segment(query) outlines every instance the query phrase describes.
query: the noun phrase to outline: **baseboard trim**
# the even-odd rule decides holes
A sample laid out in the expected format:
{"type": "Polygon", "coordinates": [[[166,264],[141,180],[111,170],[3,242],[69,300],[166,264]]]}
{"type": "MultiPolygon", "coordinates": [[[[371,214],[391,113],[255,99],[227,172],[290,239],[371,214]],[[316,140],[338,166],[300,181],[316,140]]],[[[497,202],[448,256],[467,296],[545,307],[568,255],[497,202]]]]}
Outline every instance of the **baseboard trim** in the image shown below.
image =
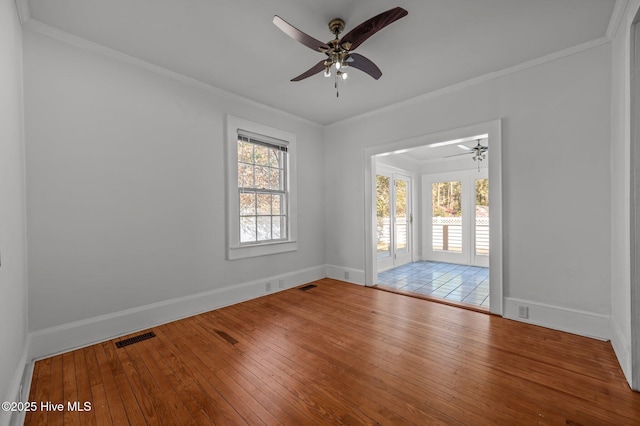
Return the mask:
{"type": "Polygon", "coordinates": [[[631,344],[625,337],[617,322],[616,322],[612,316],[611,321],[611,343],[615,354],[625,377],[631,388],[632,385],[632,374],[631,351],[631,344]]]}
{"type": "Polygon", "coordinates": [[[611,339],[610,316],[591,312],[572,309],[515,298],[504,298],[504,317],[510,319],[561,331],[606,341],[611,339]],[[520,306],[528,307],[528,318],[520,318],[518,315],[520,306]]]}
{"type": "MultiPolygon", "coordinates": [[[[17,368],[9,386],[8,394],[4,396],[3,401],[13,402],[26,401],[29,391],[31,380],[31,374],[28,370],[32,364],[29,360],[30,337],[27,335],[25,345],[17,368]],[[25,387],[20,393],[20,387],[23,382],[25,387]]],[[[0,410],[0,425],[4,426],[11,425],[22,425],[24,421],[24,412],[15,412],[0,410]]]]}
{"type": "Polygon", "coordinates": [[[334,279],[364,286],[365,284],[365,274],[364,270],[343,267],[339,266],[331,265],[326,265],[326,277],[334,279]]]}
{"type": "Polygon", "coordinates": [[[326,267],[322,265],[289,273],[260,279],[255,281],[233,285],[196,294],[155,303],[57,326],[31,332],[31,342],[28,359],[35,360],[66,352],[177,320],[266,295],[321,279],[326,277],[326,267]],[[266,282],[271,282],[271,291],[266,291],[266,282]]]}

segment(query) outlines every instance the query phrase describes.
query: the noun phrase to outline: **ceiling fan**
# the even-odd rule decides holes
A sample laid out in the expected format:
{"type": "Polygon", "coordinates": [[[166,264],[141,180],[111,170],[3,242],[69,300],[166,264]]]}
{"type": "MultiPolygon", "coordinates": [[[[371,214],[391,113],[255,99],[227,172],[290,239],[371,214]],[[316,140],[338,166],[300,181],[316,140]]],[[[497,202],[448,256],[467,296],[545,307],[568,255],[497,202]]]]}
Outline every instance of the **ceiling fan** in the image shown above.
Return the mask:
{"type": "Polygon", "coordinates": [[[486,157],[486,153],[489,147],[481,145],[480,142],[481,139],[478,139],[475,147],[469,147],[464,145],[458,144],[457,146],[465,151],[463,153],[446,156],[445,158],[453,157],[463,155],[473,154],[473,161],[483,161],[486,157]]]}
{"type": "Polygon", "coordinates": [[[356,48],[370,37],[385,27],[408,14],[406,10],[400,7],[396,7],[367,20],[354,28],[341,38],[337,36],[344,30],[345,24],[344,20],[337,18],[330,21],[328,25],[335,38],[327,43],[322,42],[310,36],[291,25],[278,16],[274,16],[273,23],[287,35],[311,49],[325,54],[326,58],[322,60],[301,75],[295,77],[290,81],[299,81],[307,78],[324,70],[325,77],[331,77],[331,67],[335,68],[336,86],[339,78],[346,79],[347,75],[345,68],[349,66],[360,70],[368,74],[376,80],[380,78],[382,74],[381,70],[370,60],[362,55],[353,52],[356,48]]]}

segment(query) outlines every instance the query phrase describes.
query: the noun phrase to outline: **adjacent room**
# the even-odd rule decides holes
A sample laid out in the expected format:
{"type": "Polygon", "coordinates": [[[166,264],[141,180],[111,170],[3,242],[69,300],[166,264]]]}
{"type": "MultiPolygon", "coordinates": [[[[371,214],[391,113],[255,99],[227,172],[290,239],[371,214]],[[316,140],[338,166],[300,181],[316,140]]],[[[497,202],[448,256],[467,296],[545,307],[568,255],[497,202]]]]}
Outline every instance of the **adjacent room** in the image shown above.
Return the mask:
{"type": "Polygon", "coordinates": [[[376,206],[376,286],[383,289],[481,310],[490,310],[490,279],[489,262],[490,246],[489,181],[488,177],[489,155],[488,134],[474,136],[380,154],[375,158],[376,206]]]}
{"type": "Polygon", "coordinates": [[[639,182],[634,172],[640,164],[639,0],[469,0],[385,2],[381,0],[194,0],[190,1],[0,0],[0,313],[2,345],[0,352],[0,426],[27,424],[638,424],[640,415],[640,323],[639,182]]]}

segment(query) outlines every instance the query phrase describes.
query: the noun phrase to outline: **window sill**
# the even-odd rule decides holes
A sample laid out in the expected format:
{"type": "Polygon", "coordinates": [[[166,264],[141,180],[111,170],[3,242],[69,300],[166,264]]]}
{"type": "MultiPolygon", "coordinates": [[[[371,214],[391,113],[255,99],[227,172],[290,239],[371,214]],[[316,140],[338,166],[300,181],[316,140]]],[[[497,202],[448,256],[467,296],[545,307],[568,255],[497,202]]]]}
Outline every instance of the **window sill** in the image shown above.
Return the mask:
{"type": "Polygon", "coordinates": [[[297,241],[284,241],[282,242],[268,243],[233,247],[229,247],[227,254],[227,260],[235,260],[253,257],[263,256],[288,252],[295,251],[298,249],[297,241]]]}

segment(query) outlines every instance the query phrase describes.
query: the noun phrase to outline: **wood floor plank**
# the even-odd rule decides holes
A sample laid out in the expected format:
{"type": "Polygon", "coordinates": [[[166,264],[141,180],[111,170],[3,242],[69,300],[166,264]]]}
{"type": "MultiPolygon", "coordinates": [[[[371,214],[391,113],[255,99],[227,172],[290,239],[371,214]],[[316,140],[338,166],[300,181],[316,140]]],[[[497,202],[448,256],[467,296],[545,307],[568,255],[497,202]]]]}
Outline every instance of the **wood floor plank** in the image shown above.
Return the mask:
{"type": "MultiPolygon", "coordinates": [[[[277,373],[277,368],[272,370],[272,366],[262,362],[262,359],[251,355],[251,348],[246,341],[236,341],[237,343],[233,344],[233,349],[222,342],[219,342],[221,349],[226,350],[228,355],[230,351],[232,357],[234,354],[238,357],[246,358],[256,367],[266,371],[271,371],[272,377],[277,373]]],[[[267,424],[277,424],[278,422],[268,410],[269,404],[264,404],[264,400],[261,402],[254,398],[255,391],[250,384],[247,388],[241,391],[251,396],[249,401],[251,404],[251,409],[257,413],[267,424]]],[[[200,321],[196,319],[201,333],[205,335],[209,333],[213,334],[219,332],[219,328],[223,329],[225,335],[236,335],[237,329],[229,329],[225,327],[217,327],[208,321],[200,321]]],[[[234,381],[237,381],[239,389],[247,385],[247,381],[242,381],[239,376],[234,374],[234,381]]],[[[217,363],[224,362],[224,359],[218,358],[217,363]]],[[[305,411],[305,416],[309,413],[305,411]]]]}
{"type": "MultiPolygon", "coordinates": [[[[252,367],[246,363],[237,363],[226,359],[229,353],[223,350],[219,353],[213,352],[215,362],[227,368],[235,377],[238,382],[242,382],[251,394],[275,415],[277,415],[278,421],[284,424],[298,424],[306,418],[301,413],[299,418],[294,417],[288,412],[283,409],[283,405],[287,402],[287,398],[281,398],[276,392],[272,390],[273,383],[268,384],[261,381],[259,375],[254,374],[252,367]]],[[[183,368],[182,374],[191,374],[183,368]]],[[[171,330],[163,330],[159,333],[163,333],[171,330]]],[[[180,351],[176,347],[176,356],[180,351]]]]}
{"type": "Polygon", "coordinates": [[[92,406],[90,411],[83,412],[80,416],[80,424],[83,426],[94,426],[97,424],[95,414],[95,403],[92,396],[88,369],[85,356],[85,351],[81,350],[72,351],[73,357],[73,361],[75,365],[76,379],[76,390],[78,401],[85,402],[90,402],[92,406]]]}
{"type": "Polygon", "coordinates": [[[109,407],[109,411],[114,424],[123,425],[130,424],[124,404],[115,379],[111,365],[104,349],[104,345],[99,344],[94,346],[96,358],[101,375],[102,382],[109,407]]]}
{"type": "MultiPolygon", "coordinates": [[[[104,376],[108,376],[110,372],[116,387],[116,391],[120,397],[123,407],[130,425],[138,425],[146,423],[142,410],[132,390],[131,386],[116,352],[114,342],[111,341],[100,344],[102,351],[107,361],[110,369],[103,373],[104,376]]],[[[101,349],[96,347],[98,353],[101,349]]]]}
{"type": "MultiPolygon", "coordinates": [[[[206,407],[208,414],[215,424],[244,424],[246,422],[237,410],[221,392],[219,380],[215,374],[219,367],[209,359],[208,353],[200,349],[200,345],[193,345],[192,342],[200,342],[200,339],[194,338],[194,334],[188,334],[185,337],[184,331],[181,326],[181,321],[167,325],[163,330],[165,334],[165,341],[174,346],[181,353],[190,355],[185,361],[190,373],[198,382],[204,391],[203,396],[207,397],[199,402],[206,407]]],[[[229,395],[230,399],[235,397],[233,395],[229,395]]]]}
{"type": "Polygon", "coordinates": [[[36,401],[70,400],[91,401],[94,409],[88,413],[29,412],[24,424],[198,424],[237,424],[292,425],[371,424],[394,425],[408,424],[589,425],[640,425],[640,394],[629,389],[610,344],[467,310],[328,279],[314,282],[316,287],[304,292],[292,289],[153,328],[156,337],[116,350],[114,340],[35,363],[30,398],[36,401]]]}
{"type": "Polygon", "coordinates": [[[80,426],[80,412],[73,410],[69,410],[68,402],[74,403],[78,402],[77,385],[74,357],[72,352],[62,354],[63,370],[63,404],[65,405],[65,409],[63,417],[63,424],[71,426],[80,426]]]}
{"type": "MultiPolygon", "coordinates": [[[[211,422],[207,416],[199,416],[197,412],[190,411],[187,406],[194,407],[189,402],[189,393],[182,392],[182,382],[173,376],[171,372],[158,357],[152,341],[146,341],[144,345],[139,344],[130,346],[130,351],[136,351],[138,359],[143,362],[154,382],[153,390],[160,396],[173,417],[178,421],[185,425],[204,425],[211,422]]],[[[150,392],[150,397],[154,398],[153,392],[150,392]]]]}
{"type": "Polygon", "coordinates": [[[108,399],[105,390],[99,363],[98,363],[95,351],[95,345],[81,349],[84,353],[90,388],[92,401],[93,401],[92,410],[94,413],[97,426],[114,424],[111,415],[108,399]]]}
{"type": "Polygon", "coordinates": [[[197,385],[189,373],[181,365],[180,355],[172,352],[162,343],[160,339],[152,339],[147,353],[153,360],[159,370],[159,374],[155,375],[156,379],[164,382],[159,386],[163,389],[166,387],[174,389],[184,406],[197,425],[213,425],[215,424],[202,405],[199,401],[200,397],[204,392],[197,385]]]}
{"type": "Polygon", "coordinates": [[[124,373],[127,378],[133,394],[141,410],[145,420],[150,425],[159,425],[163,424],[163,420],[157,410],[157,406],[162,401],[154,401],[149,396],[146,387],[146,379],[142,377],[138,367],[131,358],[126,348],[120,348],[116,353],[122,366],[124,373]]]}
{"type": "Polygon", "coordinates": [[[32,397],[31,401],[35,401],[37,406],[35,411],[31,411],[27,413],[25,423],[27,423],[38,426],[47,424],[47,411],[40,409],[41,401],[49,401],[49,391],[51,380],[51,368],[52,358],[48,358],[37,362],[39,365],[37,369],[38,373],[38,376],[36,380],[32,382],[32,389],[30,393],[32,397]]]}
{"type": "Polygon", "coordinates": [[[47,424],[51,426],[63,425],[64,408],[60,409],[58,404],[64,404],[64,385],[63,362],[63,355],[59,355],[54,357],[53,357],[51,365],[50,392],[48,401],[50,404],[47,409],[47,424]]]}

